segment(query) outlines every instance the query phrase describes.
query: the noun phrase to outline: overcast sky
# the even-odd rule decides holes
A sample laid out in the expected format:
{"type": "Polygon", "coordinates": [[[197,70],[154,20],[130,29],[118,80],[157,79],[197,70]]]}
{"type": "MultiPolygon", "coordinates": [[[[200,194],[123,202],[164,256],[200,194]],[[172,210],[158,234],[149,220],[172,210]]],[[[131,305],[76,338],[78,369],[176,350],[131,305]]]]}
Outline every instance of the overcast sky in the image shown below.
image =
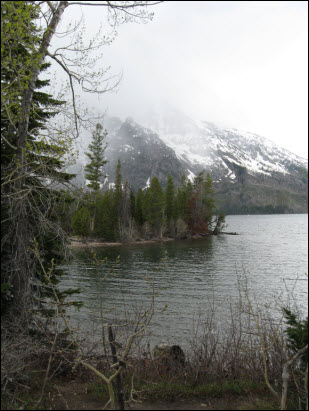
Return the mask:
{"type": "MultiPolygon", "coordinates": [[[[173,2],[168,1],[150,8],[155,14],[153,21],[146,24],[129,23],[120,27],[116,39],[104,52],[106,66],[111,65],[112,73],[124,73],[117,93],[105,94],[99,98],[95,96],[86,97],[87,104],[98,107],[99,112],[108,109],[108,114],[120,116],[123,120],[130,115],[138,120],[140,112],[163,101],[181,110],[194,119],[210,121],[225,127],[233,127],[257,133],[303,157],[308,159],[308,1],[276,2],[189,1],[173,2]]],[[[94,34],[103,17],[102,8],[84,6],[82,10],[85,17],[87,34],[94,34]]],[[[80,6],[71,6],[65,13],[66,21],[80,15],[80,6]]]]}

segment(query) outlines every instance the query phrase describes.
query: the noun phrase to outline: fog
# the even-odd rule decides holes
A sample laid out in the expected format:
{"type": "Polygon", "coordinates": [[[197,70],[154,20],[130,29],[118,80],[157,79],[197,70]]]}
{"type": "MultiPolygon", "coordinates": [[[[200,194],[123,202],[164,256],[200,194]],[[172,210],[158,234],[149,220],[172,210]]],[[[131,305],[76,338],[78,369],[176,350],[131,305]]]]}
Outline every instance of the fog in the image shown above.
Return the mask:
{"type": "MultiPolygon", "coordinates": [[[[123,120],[130,116],[142,122],[146,113],[154,109],[161,111],[168,106],[175,107],[195,119],[210,121],[224,127],[232,127],[260,134],[304,158],[308,157],[308,2],[240,2],[172,1],[156,5],[150,9],[155,13],[153,21],[146,24],[129,23],[119,27],[115,40],[104,49],[103,63],[106,67],[111,66],[110,73],[122,75],[122,79],[116,91],[98,96],[82,94],[81,98],[86,105],[94,107],[99,113],[106,112],[123,120]]],[[[67,22],[79,18],[82,11],[85,19],[85,36],[94,35],[101,22],[107,34],[109,31],[103,9],[99,7],[75,6],[67,8],[63,20],[67,22]]]]}

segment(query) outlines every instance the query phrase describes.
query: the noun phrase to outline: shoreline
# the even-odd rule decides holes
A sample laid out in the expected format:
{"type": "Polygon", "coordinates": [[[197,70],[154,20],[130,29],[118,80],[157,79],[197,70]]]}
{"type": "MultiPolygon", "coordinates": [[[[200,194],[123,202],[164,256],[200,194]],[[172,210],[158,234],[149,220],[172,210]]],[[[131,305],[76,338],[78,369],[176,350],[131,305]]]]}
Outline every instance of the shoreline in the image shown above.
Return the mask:
{"type": "MultiPolygon", "coordinates": [[[[209,234],[197,235],[185,238],[178,238],[164,237],[159,239],[143,240],[139,241],[119,242],[107,242],[96,240],[85,240],[74,238],[70,238],[71,242],[70,247],[73,248],[97,247],[127,246],[134,245],[150,244],[174,241],[194,240],[198,240],[208,238],[217,235],[210,233],[209,234]]],[[[226,234],[227,235],[239,235],[238,233],[230,232],[222,232],[217,234],[218,235],[226,234]]]]}
{"type": "Polygon", "coordinates": [[[163,239],[143,240],[139,241],[121,242],[106,242],[94,240],[90,240],[82,241],[84,240],[71,239],[71,242],[70,247],[74,248],[95,247],[103,247],[120,246],[148,244],[163,242],[175,241],[177,239],[169,238],[161,238],[163,239]]]}

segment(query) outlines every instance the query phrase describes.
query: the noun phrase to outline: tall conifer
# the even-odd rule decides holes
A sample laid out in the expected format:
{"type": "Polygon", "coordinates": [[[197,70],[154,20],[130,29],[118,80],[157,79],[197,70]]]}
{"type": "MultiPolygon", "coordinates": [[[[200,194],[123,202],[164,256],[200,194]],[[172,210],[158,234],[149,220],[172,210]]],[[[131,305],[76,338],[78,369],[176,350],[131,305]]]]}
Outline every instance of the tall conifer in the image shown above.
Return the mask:
{"type": "Polygon", "coordinates": [[[90,162],[85,168],[86,173],[85,178],[91,182],[86,185],[93,189],[94,193],[93,197],[88,205],[88,207],[92,215],[91,232],[93,232],[95,227],[95,222],[97,214],[97,208],[98,194],[100,187],[100,181],[102,178],[102,169],[104,165],[107,162],[104,158],[104,152],[106,148],[106,143],[104,143],[105,138],[107,134],[103,129],[102,125],[98,123],[95,130],[92,135],[92,140],[88,147],[90,151],[85,153],[90,160],[90,162]]]}
{"type": "Polygon", "coordinates": [[[103,133],[103,128],[101,124],[97,124],[92,136],[92,142],[88,145],[89,150],[86,154],[90,161],[90,162],[85,168],[86,173],[85,178],[91,182],[86,185],[91,188],[96,192],[100,189],[100,180],[102,177],[102,171],[103,165],[107,162],[104,158],[104,152],[106,148],[106,143],[104,143],[107,133],[105,130],[103,133]]]}
{"type": "Polygon", "coordinates": [[[173,180],[171,174],[169,174],[165,194],[165,215],[168,221],[172,220],[171,219],[171,218],[175,219],[176,215],[175,198],[175,189],[173,180]]]}
{"type": "Polygon", "coordinates": [[[164,196],[162,188],[159,181],[157,177],[153,177],[151,184],[147,191],[145,198],[144,204],[145,212],[145,216],[147,221],[153,228],[156,234],[160,232],[162,225],[163,221],[164,209],[164,196]]]}
{"type": "MultiPolygon", "coordinates": [[[[36,9],[35,5],[28,2],[1,2],[2,27],[7,34],[1,47],[1,55],[4,61],[1,71],[2,95],[3,99],[1,107],[1,151],[3,188],[2,193],[1,213],[5,223],[2,227],[2,238],[1,257],[2,263],[1,282],[9,285],[16,305],[25,306],[34,300],[35,292],[39,291],[41,296],[50,292],[43,285],[45,281],[41,268],[30,249],[34,247],[34,238],[40,252],[41,263],[49,269],[52,257],[57,264],[64,254],[66,236],[60,226],[59,213],[67,201],[71,201],[70,196],[58,188],[75,176],[65,172],[62,158],[66,150],[65,145],[53,141],[47,128],[48,120],[56,115],[64,102],[55,99],[49,94],[40,90],[49,85],[50,81],[37,79],[33,94],[25,146],[22,152],[26,161],[22,168],[22,173],[16,181],[21,183],[17,184],[9,176],[16,176],[21,168],[16,156],[18,143],[17,129],[21,108],[20,104],[29,71],[31,47],[36,47],[40,40],[40,33],[34,24],[36,9]],[[21,16],[28,16],[24,27],[12,27],[21,16]],[[23,41],[14,36],[16,30],[25,30],[23,41]],[[12,66],[5,64],[8,57],[12,66]],[[15,81],[19,74],[20,81],[15,81]],[[33,43],[28,42],[30,36],[33,43]]],[[[2,296],[2,308],[10,306],[5,292],[2,296]]],[[[55,267],[51,280],[56,284],[58,271],[55,267]]],[[[40,65],[40,72],[44,71],[50,66],[49,62],[40,65]]],[[[28,310],[19,310],[20,313],[27,314],[28,310]]],[[[58,297],[61,298],[64,294],[59,292],[58,297]]]]}
{"type": "Polygon", "coordinates": [[[135,208],[134,212],[135,220],[136,221],[138,225],[142,226],[145,220],[144,215],[145,214],[144,209],[144,193],[142,189],[140,188],[137,193],[135,200],[135,208]]]}

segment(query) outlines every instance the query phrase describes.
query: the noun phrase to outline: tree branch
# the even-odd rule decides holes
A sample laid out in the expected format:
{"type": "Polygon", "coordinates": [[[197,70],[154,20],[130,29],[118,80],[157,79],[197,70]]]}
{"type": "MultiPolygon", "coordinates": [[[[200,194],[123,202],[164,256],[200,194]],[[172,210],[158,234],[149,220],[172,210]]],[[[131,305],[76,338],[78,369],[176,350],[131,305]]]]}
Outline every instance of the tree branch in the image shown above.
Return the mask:
{"type": "Polygon", "coordinates": [[[75,78],[80,84],[80,80],[76,75],[72,74],[68,68],[54,55],[50,54],[47,50],[47,55],[56,61],[63,69],[68,75],[69,77],[70,85],[72,96],[73,107],[74,113],[74,119],[77,136],[75,137],[78,137],[79,133],[78,127],[77,118],[79,118],[76,108],[75,95],[72,79],[73,78],[75,78]]]}
{"type": "Polygon", "coordinates": [[[108,1],[105,3],[100,3],[94,2],[90,3],[82,2],[71,2],[68,4],[69,6],[74,5],[78,5],[97,6],[103,6],[125,11],[125,9],[132,8],[150,6],[152,6],[163,2],[164,1],[148,2],[134,2],[133,4],[123,5],[112,4],[112,3],[108,1]]]}

